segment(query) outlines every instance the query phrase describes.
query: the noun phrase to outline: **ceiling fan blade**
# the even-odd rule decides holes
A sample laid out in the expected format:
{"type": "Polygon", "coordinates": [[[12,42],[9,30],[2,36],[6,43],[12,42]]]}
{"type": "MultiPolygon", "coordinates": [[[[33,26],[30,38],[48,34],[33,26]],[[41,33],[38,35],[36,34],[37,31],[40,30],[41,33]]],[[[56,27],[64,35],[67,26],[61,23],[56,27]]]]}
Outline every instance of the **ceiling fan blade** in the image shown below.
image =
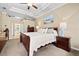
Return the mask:
{"type": "Polygon", "coordinates": [[[31,5],[36,9],[38,9],[38,7],[34,5],[31,5]]]}
{"type": "Polygon", "coordinates": [[[11,15],[7,15],[10,17],[11,17],[11,15]]]}
{"type": "Polygon", "coordinates": [[[30,8],[30,6],[28,6],[28,11],[30,8]]]}
{"type": "Polygon", "coordinates": [[[6,7],[1,7],[4,9],[6,9],[6,7]]]}

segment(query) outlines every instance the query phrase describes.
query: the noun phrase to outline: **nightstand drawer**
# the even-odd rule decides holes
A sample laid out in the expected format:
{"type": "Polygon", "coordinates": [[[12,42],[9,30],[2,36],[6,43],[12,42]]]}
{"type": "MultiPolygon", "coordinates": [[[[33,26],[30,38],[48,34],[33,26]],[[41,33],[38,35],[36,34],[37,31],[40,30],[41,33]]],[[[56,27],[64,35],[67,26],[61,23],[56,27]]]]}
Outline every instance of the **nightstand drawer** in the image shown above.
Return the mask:
{"type": "Polygon", "coordinates": [[[70,38],[57,36],[56,39],[56,46],[63,49],[67,51],[70,51],[70,38]]]}
{"type": "Polygon", "coordinates": [[[68,45],[69,43],[69,41],[57,40],[57,42],[55,43],[62,45],[68,45]]]}

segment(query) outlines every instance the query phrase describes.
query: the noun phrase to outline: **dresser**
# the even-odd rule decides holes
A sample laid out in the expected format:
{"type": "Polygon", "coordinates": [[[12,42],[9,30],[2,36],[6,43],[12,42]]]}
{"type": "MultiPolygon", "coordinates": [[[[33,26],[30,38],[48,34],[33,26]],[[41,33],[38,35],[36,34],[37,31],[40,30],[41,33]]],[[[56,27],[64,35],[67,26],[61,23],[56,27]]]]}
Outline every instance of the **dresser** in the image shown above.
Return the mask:
{"type": "Polygon", "coordinates": [[[70,38],[68,37],[63,37],[57,36],[56,39],[56,46],[69,52],[71,49],[70,42],[70,38]]]}

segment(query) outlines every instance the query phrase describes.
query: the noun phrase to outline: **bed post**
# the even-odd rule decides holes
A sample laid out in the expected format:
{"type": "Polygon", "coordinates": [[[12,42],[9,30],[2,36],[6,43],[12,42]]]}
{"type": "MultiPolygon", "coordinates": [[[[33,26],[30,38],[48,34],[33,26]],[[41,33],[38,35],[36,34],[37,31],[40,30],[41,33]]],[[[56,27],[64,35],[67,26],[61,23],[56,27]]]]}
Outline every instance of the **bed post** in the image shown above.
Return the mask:
{"type": "Polygon", "coordinates": [[[20,33],[20,42],[22,42],[24,46],[28,53],[28,57],[29,56],[30,46],[30,37],[22,33],[20,33]]]}
{"type": "Polygon", "coordinates": [[[20,31],[20,42],[22,42],[22,33],[20,31]]]}

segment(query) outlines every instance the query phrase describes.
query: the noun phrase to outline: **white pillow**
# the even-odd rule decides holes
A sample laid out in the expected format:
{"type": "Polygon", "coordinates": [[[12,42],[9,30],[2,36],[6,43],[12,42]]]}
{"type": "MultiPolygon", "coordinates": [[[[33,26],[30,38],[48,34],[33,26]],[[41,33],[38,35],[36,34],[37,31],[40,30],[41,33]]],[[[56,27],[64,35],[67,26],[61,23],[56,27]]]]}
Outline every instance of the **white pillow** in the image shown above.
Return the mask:
{"type": "Polygon", "coordinates": [[[42,33],[45,33],[45,30],[47,29],[42,29],[42,33]]]}
{"type": "Polygon", "coordinates": [[[57,31],[55,30],[53,30],[54,35],[57,36],[58,36],[57,31]]]}
{"type": "Polygon", "coordinates": [[[42,31],[42,29],[40,29],[37,31],[41,33],[42,31]]]}
{"type": "Polygon", "coordinates": [[[43,29],[39,29],[38,32],[43,33],[47,33],[48,29],[49,28],[41,28],[43,29]]]}
{"type": "Polygon", "coordinates": [[[47,33],[54,33],[53,29],[48,29],[47,33]]]}
{"type": "Polygon", "coordinates": [[[49,28],[45,28],[45,32],[43,33],[47,33],[48,29],[49,28]]]}

